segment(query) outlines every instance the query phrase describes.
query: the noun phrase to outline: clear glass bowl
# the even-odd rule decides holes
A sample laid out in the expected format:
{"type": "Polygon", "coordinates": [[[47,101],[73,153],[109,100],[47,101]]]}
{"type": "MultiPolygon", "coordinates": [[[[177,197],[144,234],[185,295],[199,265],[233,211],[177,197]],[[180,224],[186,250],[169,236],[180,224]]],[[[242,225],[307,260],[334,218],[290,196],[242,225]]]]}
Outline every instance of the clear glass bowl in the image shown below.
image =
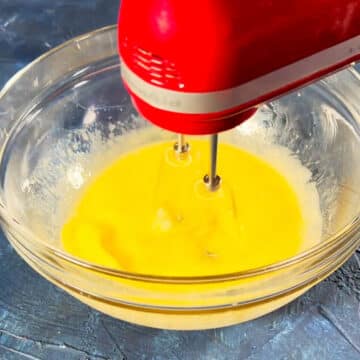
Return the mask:
{"type": "Polygon", "coordinates": [[[116,27],[107,27],[72,40],[42,56],[14,76],[6,85],[0,94],[0,176],[0,212],[3,228],[12,245],[27,263],[45,277],[85,303],[108,314],[128,321],[153,327],[177,329],[200,329],[224,326],[251,319],[271,311],[289,302],[326,277],[346,261],[360,243],[359,197],[360,168],[359,164],[360,142],[360,79],[355,67],[349,68],[317,83],[263,106],[255,117],[244,125],[230,131],[234,138],[239,135],[265,143],[276,143],[288,148],[310,171],[319,193],[324,224],[323,236],[318,245],[288,260],[262,268],[218,276],[190,278],[155,277],[144,274],[127,273],[95,265],[73,257],[63,251],[57,234],[63,218],[64,204],[74,198],[94,172],[94,156],[102,159],[100,163],[106,164],[109,154],[117,154],[159,139],[172,139],[174,135],[154,127],[139,117],[132,105],[120,79],[116,27]],[[121,136],[133,136],[132,146],[121,147],[121,136]],[[152,137],[138,136],[145,127],[151,128],[152,137]]]}

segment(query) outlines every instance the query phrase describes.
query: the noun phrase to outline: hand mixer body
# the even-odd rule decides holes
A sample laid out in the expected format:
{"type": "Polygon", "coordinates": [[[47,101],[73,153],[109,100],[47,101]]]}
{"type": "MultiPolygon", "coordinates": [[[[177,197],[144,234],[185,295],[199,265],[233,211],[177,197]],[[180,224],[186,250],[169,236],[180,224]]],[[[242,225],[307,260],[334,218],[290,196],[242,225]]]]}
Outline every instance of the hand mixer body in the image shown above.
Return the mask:
{"type": "Polygon", "coordinates": [[[133,0],[122,0],[119,18],[119,46],[122,68],[122,76],[136,106],[145,118],[166,129],[185,134],[207,134],[219,132],[236,126],[253,114],[257,106],[264,102],[317,79],[352,62],[360,59],[360,2],[356,0],[289,0],[285,1],[257,0],[248,1],[230,0],[143,0],[138,2],[133,0]]]}

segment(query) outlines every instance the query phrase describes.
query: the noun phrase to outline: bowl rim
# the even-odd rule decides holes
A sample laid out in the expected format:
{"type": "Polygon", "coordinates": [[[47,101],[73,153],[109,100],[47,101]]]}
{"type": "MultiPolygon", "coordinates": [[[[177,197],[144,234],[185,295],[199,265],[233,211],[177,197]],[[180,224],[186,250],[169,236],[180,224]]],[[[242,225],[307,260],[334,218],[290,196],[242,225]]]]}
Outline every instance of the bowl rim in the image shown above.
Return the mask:
{"type": "MultiPolygon", "coordinates": [[[[339,241],[351,236],[360,231],[360,212],[347,224],[334,234],[329,236],[325,240],[294,256],[278,262],[263,266],[237,272],[216,275],[200,276],[163,276],[138,273],[133,273],[95,264],[72,255],[48,243],[37,236],[33,232],[16,220],[16,217],[12,216],[6,206],[0,202],[0,220],[3,224],[12,228],[24,238],[30,239],[45,249],[52,255],[72,264],[101,273],[127,279],[149,282],[174,283],[174,284],[194,282],[198,283],[221,282],[259,276],[293,266],[333,247],[339,241]]],[[[0,91],[0,102],[10,89],[26,74],[35,66],[61,50],[73,44],[103,33],[117,31],[117,25],[109,25],[83,34],[73,38],[55,47],[41,55],[16,73],[8,80],[0,91]]],[[[4,145],[0,154],[1,159],[6,144],[4,145]]],[[[344,71],[354,72],[346,68],[344,71]]],[[[16,119],[13,120],[15,125],[16,119]]]]}

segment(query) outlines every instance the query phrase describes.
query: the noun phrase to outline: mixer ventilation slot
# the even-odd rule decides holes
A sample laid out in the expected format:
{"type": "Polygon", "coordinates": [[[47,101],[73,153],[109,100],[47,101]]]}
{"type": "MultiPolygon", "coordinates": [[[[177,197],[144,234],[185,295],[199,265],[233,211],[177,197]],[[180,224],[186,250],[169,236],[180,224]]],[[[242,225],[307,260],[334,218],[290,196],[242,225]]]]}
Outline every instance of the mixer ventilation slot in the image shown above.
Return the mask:
{"type": "Polygon", "coordinates": [[[168,60],[154,54],[148,51],[136,46],[132,46],[132,55],[131,59],[132,63],[134,69],[136,69],[138,75],[143,78],[157,86],[164,86],[175,89],[179,89],[183,88],[183,85],[174,64],[168,60]]]}

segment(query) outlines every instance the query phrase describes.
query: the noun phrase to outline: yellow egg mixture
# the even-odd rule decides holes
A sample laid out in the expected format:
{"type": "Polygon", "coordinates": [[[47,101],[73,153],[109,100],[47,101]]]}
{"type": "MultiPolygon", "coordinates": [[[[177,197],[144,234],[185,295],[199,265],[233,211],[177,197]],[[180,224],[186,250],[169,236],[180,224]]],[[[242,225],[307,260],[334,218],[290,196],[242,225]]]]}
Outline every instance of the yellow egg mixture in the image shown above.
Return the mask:
{"type": "MultiPolygon", "coordinates": [[[[222,179],[221,187],[213,193],[208,190],[202,179],[209,169],[209,142],[202,140],[192,140],[189,154],[182,159],[174,152],[172,143],[167,142],[146,146],[123,156],[102,172],[87,186],[63,227],[61,235],[65,250],[78,257],[98,264],[122,270],[144,274],[174,276],[198,276],[220,274],[240,271],[267,265],[288,258],[309,247],[308,227],[313,225],[308,223],[305,208],[299,194],[284,175],[262,159],[246,151],[227,144],[219,144],[218,155],[218,173],[222,179]]],[[[317,203],[307,205],[317,207],[317,203]]],[[[320,239],[312,239],[313,244],[320,239]]]]}

